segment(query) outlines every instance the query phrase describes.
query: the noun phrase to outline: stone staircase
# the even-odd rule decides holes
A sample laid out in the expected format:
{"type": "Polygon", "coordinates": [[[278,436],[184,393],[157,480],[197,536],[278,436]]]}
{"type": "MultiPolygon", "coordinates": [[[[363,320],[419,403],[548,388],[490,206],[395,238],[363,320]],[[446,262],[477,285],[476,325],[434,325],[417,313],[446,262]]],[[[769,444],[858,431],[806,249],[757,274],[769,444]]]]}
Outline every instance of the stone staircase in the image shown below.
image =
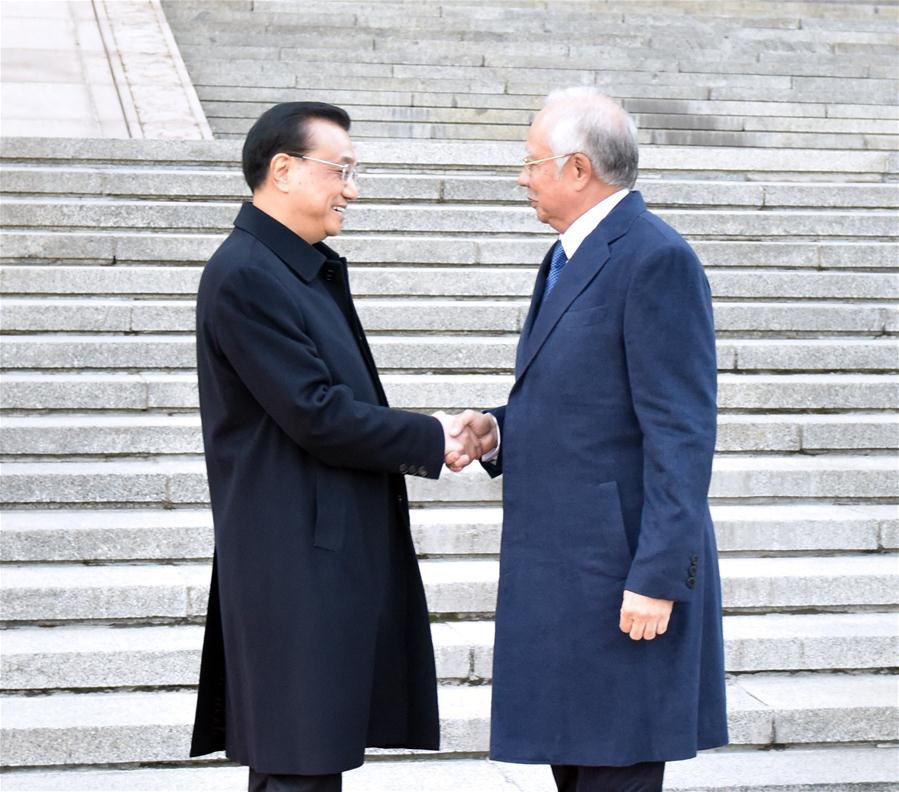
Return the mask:
{"type": "MultiPolygon", "coordinates": [[[[722,556],[732,747],[669,766],[667,790],[885,792],[899,783],[897,694],[899,575],[899,378],[899,220],[896,97],[878,93],[896,80],[879,67],[896,55],[894,6],[840,3],[580,3],[560,14],[512,0],[479,4],[305,3],[302,18],[290,3],[166,2],[164,6],[215,134],[240,136],[260,107],[278,99],[315,96],[348,105],[367,174],[336,247],[351,260],[353,290],[392,404],[428,411],[500,404],[511,386],[511,362],[538,263],[550,241],[513,182],[528,118],[544,90],[601,67],[643,123],[640,188],[650,205],[690,239],[707,268],[715,299],[719,357],[719,441],[711,494],[722,556]],[[766,131],[704,127],[713,118],[847,119],[844,133],[815,127],[795,149],[766,131]],[[404,108],[403,91],[425,112],[414,120],[368,118],[364,108],[404,108]],[[533,28],[546,42],[523,47],[516,37],[533,28]],[[297,81],[281,88],[276,75],[291,73],[297,81]]],[[[193,299],[202,265],[226,232],[246,191],[237,166],[240,141],[19,140],[2,141],[2,310],[0,586],[3,595],[3,790],[240,790],[246,771],[213,760],[187,761],[212,542],[193,366],[193,299]]],[[[439,755],[375,751],[364,768],[346,775],[347,792],[537,792],[553,788],[547,769],[486,763],[501,484],[474,469],[437,481],[409,479],[414,531],[432,615],[444,736],[439,755]]]]}
{"type": "Polygon", "coordinates": [[[574,84],[596,85],[622,101],[638,122],[642,143],[756,147],[896,150],[899,137],[894,110],[897,90],[896,9],[893,4],[709,0],[669,2],[615,0],[576,3],[511,1],[480,3],[464,0],[425,4],[336,0],[326,3],[256,2],[206,2],[167,0],[164,6],[214,133],[220,137],[242,137],[258,115],[272,103],[302,95],[342,104],[354,119],[354,136],[522,141],[533,110],[550,88],[574,84]]]}

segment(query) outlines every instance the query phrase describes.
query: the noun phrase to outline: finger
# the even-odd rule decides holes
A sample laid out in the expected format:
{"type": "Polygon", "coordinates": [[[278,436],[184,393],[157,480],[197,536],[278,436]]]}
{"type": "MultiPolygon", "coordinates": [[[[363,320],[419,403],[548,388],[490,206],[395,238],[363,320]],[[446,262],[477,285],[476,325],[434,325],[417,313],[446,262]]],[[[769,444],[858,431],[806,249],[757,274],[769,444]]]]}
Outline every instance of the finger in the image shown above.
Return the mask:
{"type": "Polygon", "coordinates": [[[450,435],[455,437],[462,433],[463,430],[470,426],[473,410],[466,410],[454,417],[454,419],[450,429],[450,435]]]}
{"type": "Polygon", "coordinates": [[[656,631],[657,635],[664,635],[667,631],[670,619],[666,616],[659,620],[659,624],[656,631]]]}
{"type": "Polygon", "coordinates": [[[645,624],[643,632],[643,640],[652,640],[656,637],[657,631],[657,627],[656,622],[650,621],[645,624]]]}
{"type": "Polygon", "coordinates": [[[631,640],[641,640],[643,636],[645,626],[644,622],[639,620],[635,620],[632,625],[629,633],[631,640]]]}
{"type": "Polygon", "coordinates": [[[619,629],[624,633],[629,633],[633,624],[633,618],[630,614],[626,614],[622,611],[620,618],[619,629]]]}

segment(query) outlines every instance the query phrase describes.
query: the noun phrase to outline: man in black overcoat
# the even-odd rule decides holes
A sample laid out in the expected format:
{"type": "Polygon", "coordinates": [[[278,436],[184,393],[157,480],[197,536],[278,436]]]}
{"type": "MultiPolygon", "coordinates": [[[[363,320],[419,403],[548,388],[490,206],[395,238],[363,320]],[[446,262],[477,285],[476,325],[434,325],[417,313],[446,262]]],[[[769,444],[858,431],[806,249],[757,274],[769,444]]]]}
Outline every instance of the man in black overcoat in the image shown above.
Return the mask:
{"type": "Polygon", "coordinates": [[[240,209],[233,231],[208,262],[201,279],[197,305],[197,343],[200,408],[215,532],[215,551],[191,756],[224,750],[230,759],[250,767],[250,792],[338,792],[343,771],[362,765],[365,747],[438,749],[439,731],[435,668],[426,601],[410,532],[404,474],[438,478],[446,453],[465,451],[444,429],[449,420],[389,408],[350,293],[346,262],[322,241],[339,233],[348,204],[357,197],[355,153],[348,132],[351,120],[342,109],[322,103],[297,102],[277,105],[263,114],[249,132],[243,150],[243,171],[254,198],[240,209]]]}

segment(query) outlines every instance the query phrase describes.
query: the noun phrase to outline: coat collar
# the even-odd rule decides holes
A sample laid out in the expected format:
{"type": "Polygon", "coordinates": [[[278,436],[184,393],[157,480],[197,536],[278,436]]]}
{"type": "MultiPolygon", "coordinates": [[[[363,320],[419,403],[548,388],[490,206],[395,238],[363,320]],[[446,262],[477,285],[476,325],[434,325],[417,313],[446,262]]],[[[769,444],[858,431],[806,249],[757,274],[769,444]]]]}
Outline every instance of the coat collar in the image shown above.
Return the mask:
{"type": "Polygon", "coordinates": [[[541,266],[536,281],[530,309],[524,325],[517,353],[515,376],[519,381],[559,320],[570,305],[604,267],[610,256],[610,245],[627,232],[637,217],[647,210],[639,192],[631,191],[585,239],[564,269],[556,285],[544,304],[540,305],[550,257],[548,252],[541,266]]]}
{"type": "Polygon", "coordinates": [[[343,258],[322,242],[311,245],[277,220],[249,202],[244,202],[234,222],[234,226],[252,235],[275,254],[303,280],[308,283],[316,277],[327,260],[346,262],[343,258]]]}

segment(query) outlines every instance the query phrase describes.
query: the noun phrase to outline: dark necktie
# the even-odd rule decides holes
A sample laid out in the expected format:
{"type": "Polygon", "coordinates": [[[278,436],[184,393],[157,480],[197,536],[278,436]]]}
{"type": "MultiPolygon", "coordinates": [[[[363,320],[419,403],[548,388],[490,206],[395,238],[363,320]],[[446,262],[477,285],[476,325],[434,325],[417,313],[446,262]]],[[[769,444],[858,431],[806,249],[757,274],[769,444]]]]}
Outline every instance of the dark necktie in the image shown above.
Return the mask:
{"type": "Polygon", "coordinates": [[[561,241],[557,241],[552,253],[551,263],[547,276],[543,296],[543,301],[545,301],[556,284],[568,259],[562,246],[561,241]]]}

